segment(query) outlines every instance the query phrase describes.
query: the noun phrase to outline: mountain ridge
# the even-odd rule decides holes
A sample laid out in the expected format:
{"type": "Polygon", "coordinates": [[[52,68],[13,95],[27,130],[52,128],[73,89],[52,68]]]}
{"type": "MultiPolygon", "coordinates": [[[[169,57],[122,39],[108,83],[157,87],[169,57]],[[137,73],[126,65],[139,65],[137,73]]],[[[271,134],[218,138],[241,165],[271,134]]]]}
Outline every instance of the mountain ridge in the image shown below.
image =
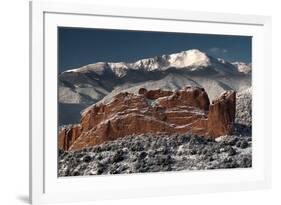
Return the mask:
{"type": "Polygon", "coordinates": [[[153,71],[157,70],[162,72],[171,68],[182,69],[184,68],[190,71],[196,71],[204,69],[209,67],[213,67],[217,73],[226,72],[230,72],[233,74],[239,74],[244,71],[239,70],[239,68],[247,65],[249,70],[250,68],[248,64],[244,64],[241,62],[234,62],[234,64],[228,62],[224,60],[219,58],[215,58],[197,49],[190,49],[182,52],[174,53],[168,55],[164,54],[164,55],[141,59],[131,63],[123,62],[99,62],[87,65],[74,69],[67,70],[61,73],[76,72],[86,73],[89,72],[94,72],[99,75],[101,75],[107,70],[111,70],[116,76],[120,77],[124,77],[127,73],[128,70],[134,70],[153,71]],[[227,67],[227,71],[225,67],[227,67]]]}
{"type": "Polygon", "coordinates": [[[141,86],[149,90],[157,88],[161,89],[174,91],[187,86],[198,86],[204,88],[208,94],[211,100],[215,99],[223,92],[229,90],[241,91],[251,86],[251,64],[241,63],[231,63],[222,59],[216,58],[206,54],[197,49],[194,49],[168,55],[158,56],[151,58],[142,59],[132,63],[119,62],[115,63],[109,62],[102,62],[86,65],[76,69],[70,69],[59,74],[58,79],[59,125],[78,123],[80,116],[79,110],[83,109],[95,103],[107,101],[120,92],[127,92],[136,93],[141,86]]]}

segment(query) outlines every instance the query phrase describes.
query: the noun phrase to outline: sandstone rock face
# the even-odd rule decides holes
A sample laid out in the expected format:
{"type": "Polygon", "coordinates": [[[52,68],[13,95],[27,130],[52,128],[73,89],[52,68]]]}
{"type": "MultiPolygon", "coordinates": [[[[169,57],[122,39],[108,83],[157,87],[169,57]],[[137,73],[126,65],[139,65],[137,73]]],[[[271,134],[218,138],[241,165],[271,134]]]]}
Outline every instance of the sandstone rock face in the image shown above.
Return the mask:
{"type": "Polygon", "coordinates": [[[70,147],[80,135],[81,133],[81,126],[79,125],[71,125],[71,126],[63,128],[59,133],[58,142],[59,148],[65,150],[69,150],[70,147]]]}
{"type": "Polygon", "coordinates": [[[230,91],[226,92],[222,95],[210,105],[209,109],[208,120],[208,131],[210,136],[218,136],[220,135],[231,134],[234,128],[235,115],[236,101],[236,93],[233,91],[230,91]]]}
{"type": "Polygon", "coordinates": [[[112,101],[106,104],[102,104],[90,106],[83,112],[80,125],[75,125],[61,130],[59,134],[59,148],[66,150],[78,150],[88,146],[92,146],[134,134],[141,134],[148,133],[157,135],[162,134],[189,133],[207,137],[215,138],[222,135],[231,134],[233,130],[233,125],[235,117],[235,91],[230,91],[225,93],[217,100],[210,105],[208,96],[204,89],[197,87],[186,87],[185,89],[174,92],[161,90],[148,90],[141,88],[138,95],[130,93],[120,93],[114,97],[112,101]]]}

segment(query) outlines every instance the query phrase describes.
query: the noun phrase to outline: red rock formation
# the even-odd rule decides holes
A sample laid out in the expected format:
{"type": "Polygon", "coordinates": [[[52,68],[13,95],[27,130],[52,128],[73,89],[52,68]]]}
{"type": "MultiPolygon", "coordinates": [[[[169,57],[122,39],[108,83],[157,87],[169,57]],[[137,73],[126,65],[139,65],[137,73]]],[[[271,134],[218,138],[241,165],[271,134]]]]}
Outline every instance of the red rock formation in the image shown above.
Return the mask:
{"type": "Polygon", "coordinates": [[[235,117],[236,99],[236,93],[233,91],[229,91],[227,92],[226,92],[222,95],[210,105],[209,109],[208,120],[208,129],[209,135],[214,137],[229,134],[231,134],[233,130],[234,126],[235,117]]]}
{"type": "Polygon", "coordinates": [[[161,98],[157,101],[160,106],[167,108],[171,108],[181,106],[189,106],[201,109],[205,111],[209,110],[209,103],[210,105],[209,99],[207,94],[203,88],[197,88],[199,87],[194,88],[190,87],[187,87],[183,90],[177,91],[171,95],[168,95],[171,97],[165,98],[161,98]]]}
{"type": "Polygon", "coordinates": [[[70,125],[72,126],[64,127],[59,133],[58,142],[59,148],[64,150],[68,150],[70,147],[80,135],[81,133],[81,126],[79,125],[70,125]]]}
{"type": "Polygon", "coordinates": [[[83,112],[80,125],[72,126],[68,128],[64,128],[59,134],[59,148],[66,150],[77,150],[89,146],[93,146],[110,140],[114,140],[123,137],[134,134],[141,134],[145,133],[158,134],[189,133],[215,138],[222,135],[231,134],[233,128],[233,124],[235,116],[235,92],[226,92],[217,100],[210,105],[208,96],[204,89],[196,87],[188,87],[183,90],[174,92],[170,91],[156,90],[148,90],[141,88],[138,95],[126,92],[117,94],[112,101],[106,104],[102,104],[91,106],[83,112]]]}

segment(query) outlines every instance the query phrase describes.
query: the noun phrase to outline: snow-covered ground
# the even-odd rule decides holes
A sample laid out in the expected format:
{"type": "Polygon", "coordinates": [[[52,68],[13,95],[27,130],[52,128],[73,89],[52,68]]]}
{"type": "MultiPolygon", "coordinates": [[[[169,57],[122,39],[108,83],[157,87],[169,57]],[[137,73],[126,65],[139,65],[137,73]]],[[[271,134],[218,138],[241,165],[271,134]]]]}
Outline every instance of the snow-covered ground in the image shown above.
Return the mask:
{"type": "Polygon", "coordinates": [[[73,152],[67,152],[59,151],[59,169],[58,176],[65,176],[90,175],[110,174],[134,173],[145,172],[176,171],[191,170],[200,170],[226,168],[246,168],[252,166],[251,149],[251,137],[241,136],[229,136],[220,141],[211,140],[206,138],[185,134],[187,135],[161,136],[142,135],[134,136],[130,136],[117,140],[93,147],[73,152]]]}

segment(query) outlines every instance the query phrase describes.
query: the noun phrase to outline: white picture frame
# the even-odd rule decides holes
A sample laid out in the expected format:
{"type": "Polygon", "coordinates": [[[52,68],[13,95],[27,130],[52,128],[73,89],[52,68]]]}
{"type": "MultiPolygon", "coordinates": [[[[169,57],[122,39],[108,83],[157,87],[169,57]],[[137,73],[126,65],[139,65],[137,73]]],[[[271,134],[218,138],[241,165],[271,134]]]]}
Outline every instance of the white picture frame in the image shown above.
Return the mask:
{"type": "Polygon", "coordinates": [[[246,15],[219,13],[195,12],[179,10],[145,9],[137,8],[107,7],[88,4],[60,3],[35,1],[30,3],[30,133],[30,203],[39,204],[54,202],[68,202],[136,197],[172,195],[226,191],[237,191],[253,189],[267,188],[271,187],[271,18],[264,16],[246,15]],[[159,31],[169,31],[218,34],[247,35],[253,36],[252,58],[253,70],[253,167],[248,169],[222,170],[158,173],[105,176],[57,178],[57,151],[57,86],[56,82],[57,74],[57,35],[56,30],[58,26],[97,28],[110,28],[159,31]]]}

